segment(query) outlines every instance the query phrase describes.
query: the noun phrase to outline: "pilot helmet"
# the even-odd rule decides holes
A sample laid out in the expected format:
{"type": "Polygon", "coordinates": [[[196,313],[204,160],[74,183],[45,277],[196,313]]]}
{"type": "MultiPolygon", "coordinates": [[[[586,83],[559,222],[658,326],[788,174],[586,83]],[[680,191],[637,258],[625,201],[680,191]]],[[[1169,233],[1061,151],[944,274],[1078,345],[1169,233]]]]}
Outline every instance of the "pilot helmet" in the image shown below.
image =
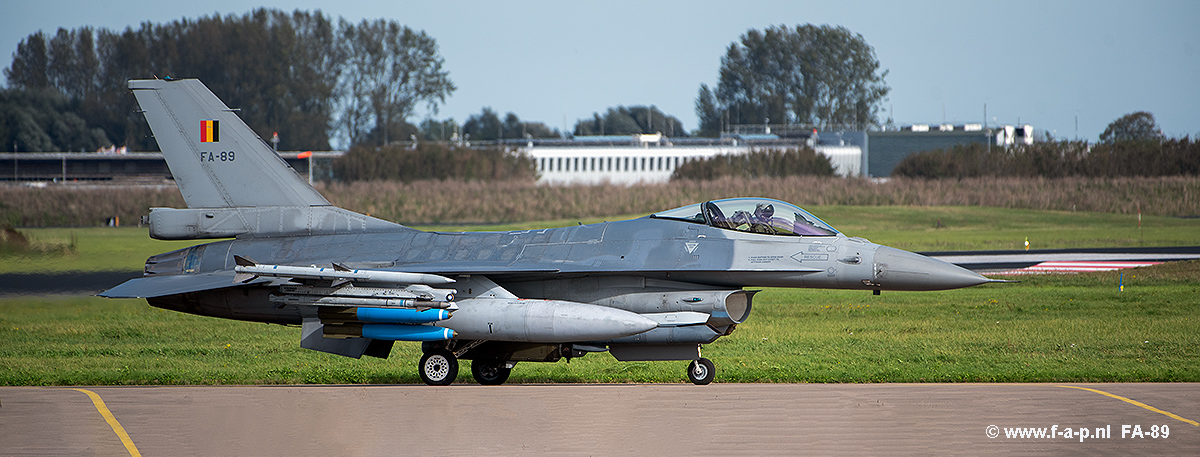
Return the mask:
{"type": "Polygon", "coordinates": [[[755,216],[762,219],[772,218],[774,214],[773,204],[757,204],[755,211],[755,216]]]}

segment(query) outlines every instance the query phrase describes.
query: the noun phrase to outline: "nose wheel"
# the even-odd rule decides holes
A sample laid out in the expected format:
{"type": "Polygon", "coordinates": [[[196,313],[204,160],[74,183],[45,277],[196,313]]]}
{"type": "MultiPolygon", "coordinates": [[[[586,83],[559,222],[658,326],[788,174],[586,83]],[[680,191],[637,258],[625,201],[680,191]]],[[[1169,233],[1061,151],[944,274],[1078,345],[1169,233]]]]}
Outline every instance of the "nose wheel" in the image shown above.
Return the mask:
{"type": "Polygon", "coordinates": [[[712,382],[715,376],[715,365],[708,359],[702,357],[692,361],[687,368],[687,374],[690,381],[696,385],[706,385],[712,382]]]}
{"type": "Polygon", "coordinates": [[[458,374],[459,367],[457,358],[448,350],[441,348],[433,348],[420,359],[418,370],[421,378],[427,385],[436,386],[445,386],[449,385],[454,381],[458,374]]]}

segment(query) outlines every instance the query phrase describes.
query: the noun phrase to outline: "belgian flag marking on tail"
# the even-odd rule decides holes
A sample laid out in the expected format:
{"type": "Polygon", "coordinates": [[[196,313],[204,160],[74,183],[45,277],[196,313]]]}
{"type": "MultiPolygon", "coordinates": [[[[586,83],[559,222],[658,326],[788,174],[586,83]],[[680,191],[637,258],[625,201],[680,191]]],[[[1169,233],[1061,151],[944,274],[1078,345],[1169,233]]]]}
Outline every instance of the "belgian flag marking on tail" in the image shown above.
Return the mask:
{"type": "Polygon", "coordinates": [[[219,142],[219,121],[215,120],[202,120],[200,123],[200,142],[219,142]]]}

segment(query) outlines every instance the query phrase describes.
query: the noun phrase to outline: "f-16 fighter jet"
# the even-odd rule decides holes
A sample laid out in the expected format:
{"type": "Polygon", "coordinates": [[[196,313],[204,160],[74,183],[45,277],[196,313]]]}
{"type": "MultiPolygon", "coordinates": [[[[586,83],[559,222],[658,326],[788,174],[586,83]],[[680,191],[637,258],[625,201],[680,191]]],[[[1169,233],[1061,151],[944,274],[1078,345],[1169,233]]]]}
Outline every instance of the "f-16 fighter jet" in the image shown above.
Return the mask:
{"type": "Polygon", "coordinates": [[[697,385],[714,379],[714,363],[701,356],[700,347],[730,333],[750,317],[756,287],[779,287],[922,291],[961,288],[993,281],[949,263],[845,235],[795,204],[766,198],[733,198],[697,203],[631,220],[537,230],[467,233],[425,232],[332,206],[198,79],[175,80],[134,80],[129,82],[187,204],[187,209],[153,208],[148,218],[151,237],[164,240],[223,239],[149,257],[142,276],[101,293],[114,298],[145,298],[152,306],[206,316],[300,326],[302,347],[349,357],[387,357],[395,341],[421,342],[424,355],[417,366],[421,379],[429,385],[448,385],[457,378],[460,358],[470,360],[473,379],[483,384],[502,384],[517,362],[552,362],[607,351],[619,361],[690,361],[686,376],[697,385]]]}

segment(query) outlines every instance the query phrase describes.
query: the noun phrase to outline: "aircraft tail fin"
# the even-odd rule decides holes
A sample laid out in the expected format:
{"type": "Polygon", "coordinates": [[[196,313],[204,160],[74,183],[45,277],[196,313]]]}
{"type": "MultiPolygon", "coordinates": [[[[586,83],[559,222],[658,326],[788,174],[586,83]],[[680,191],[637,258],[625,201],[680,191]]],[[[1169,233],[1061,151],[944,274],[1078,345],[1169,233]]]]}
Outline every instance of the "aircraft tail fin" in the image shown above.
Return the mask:
{"type": "Polygon", "coordinates": [[[305,181],[229,108],[197,79],[165,80],[129,80],[128,87],[133,91],[189,208],[216,208],[270,206],[322,206],[331,204],[305,181]]]}
{"type": "Polygon", "coordinates": [[[170,240],[224,238],[246,235],[260,237],[391,231],[403,226],[333,206],[285,162],[250,128],[203,84],[196,79],[155,80],[130,80],[127,85],[134,93],[189,209],[152,208],[149,220],[151,238],[170,240]]]}

